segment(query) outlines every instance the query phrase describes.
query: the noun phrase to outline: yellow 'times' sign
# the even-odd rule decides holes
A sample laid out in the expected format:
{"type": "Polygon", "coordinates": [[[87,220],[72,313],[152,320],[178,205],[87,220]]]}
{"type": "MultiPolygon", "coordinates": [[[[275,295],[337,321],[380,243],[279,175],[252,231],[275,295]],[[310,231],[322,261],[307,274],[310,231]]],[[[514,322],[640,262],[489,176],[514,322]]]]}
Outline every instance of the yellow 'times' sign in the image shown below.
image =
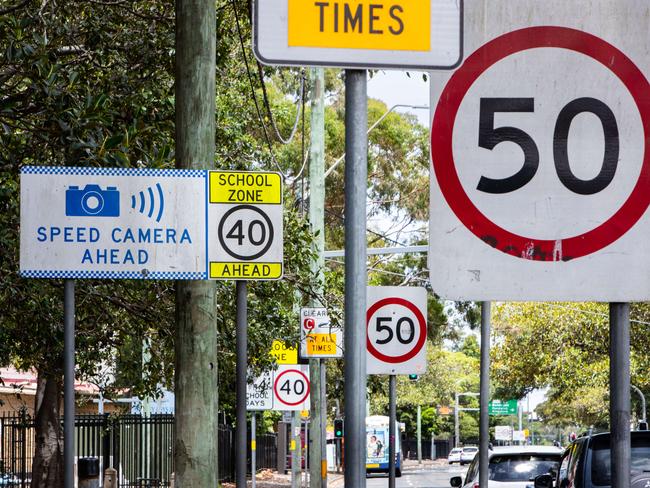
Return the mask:
{"type": "Polygon", "coordinates": [[[288,0],[288,45],[292,47],[310,47],[391,50],[429,51],[431,43],[431,0],[288,0]]]}
{"type": "Polygon", "coordinates": [[[240,172],[216,171],[210,173],[210,203],[234,204],[238,203],[261,204],[282,204],[282,184],[281,177],[278,173],[270,172],[240,172]]]}
{"type": "Polygon", "coordinates": [[[275,357],[278,364],[297,364],[298,358],[297,349],[294,347],[289,347],[282,341],[278,340],[274,340],[271,349],[270,354],[275,357]]]}

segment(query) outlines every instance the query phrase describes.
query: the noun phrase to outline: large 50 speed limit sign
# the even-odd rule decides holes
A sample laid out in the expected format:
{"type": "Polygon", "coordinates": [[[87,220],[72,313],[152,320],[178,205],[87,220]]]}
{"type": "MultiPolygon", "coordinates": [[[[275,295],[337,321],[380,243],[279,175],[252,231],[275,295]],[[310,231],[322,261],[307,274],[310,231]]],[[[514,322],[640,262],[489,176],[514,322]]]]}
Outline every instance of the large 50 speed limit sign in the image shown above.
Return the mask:
{"type": "Polygon", "coordinates": [[[367,374],[423,374],[426,370],[427,306],[427,293],[425,288],[415,287],[367,287],[367,294],[367,374]]]}
{"type": "Polygon", "coordinates": [[[625,301],[650,299],[650,261],[648,257],[648,206],[650,202],[650,85],[648,81],[648,11],[644,2],[635,0],[557,1],[538,2],[502,0],[478,3],[468,14],[468,58],[454,74],[432,74],[432,157],[430,270],[433,290],[448,299],[497,300],[580,300],[625,301]]]}

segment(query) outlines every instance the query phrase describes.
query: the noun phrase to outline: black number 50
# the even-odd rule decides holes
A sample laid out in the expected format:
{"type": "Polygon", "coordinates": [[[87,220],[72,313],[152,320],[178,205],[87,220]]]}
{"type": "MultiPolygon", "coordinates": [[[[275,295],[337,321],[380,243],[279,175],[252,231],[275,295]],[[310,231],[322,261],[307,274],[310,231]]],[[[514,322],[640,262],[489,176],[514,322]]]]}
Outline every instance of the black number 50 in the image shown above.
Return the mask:
{"type": "MultiPolygon", "coordinates": [[[[397,321],[396,328],[396,337],[399,342],[403,344],[408,344],[412,342],[415,336],[415,323],[408,317],[402,317],[397,321]],[[402,324],[406,324],[408,331],[406,338],[402,331],[402,324]]],[[[388,325],[383,324],[392,322],[392,317],[377,317],[376,322],[376,332],[386,332],[387,334],[385,338],[376,340],[377,344],[383,345],[392,341],[394,334],[392,328],[388,325]]]]}
{"type": "MultiPolygon", "coordinates": [[[[613,179],[617,168],[619,153],[619,134],[615,116],[609,107],[601,101],[593,98],[583,97],[569,102],[560,112],[556,122],[553,139],[553,153],[556,172],[563,185],[572,192],[583,195],[595,194],[606,188],[613,179]],[[580,179],[572,172],[568,158],[568,137],[571,124],[574,118],[582,112],[592,113],[600,119],[603,129],[605,146],[602,166],[598,175],[589,180],[580,179]]],[[[535,175],[539,166],[539,151],[532,137],[521,129],[507,126],[494,127],[494,116],[496,112],[534,112],[534,98],[481,98],[480,103],[479,130],[478,146],[491,150],[502,142],[512,142],[520,146],[524,154],[524,164],[518,172],[506,178],[496,180],[482,175],[476,189],[487,193],[501,194],[515,191],[527,184],[535,175]]]]}

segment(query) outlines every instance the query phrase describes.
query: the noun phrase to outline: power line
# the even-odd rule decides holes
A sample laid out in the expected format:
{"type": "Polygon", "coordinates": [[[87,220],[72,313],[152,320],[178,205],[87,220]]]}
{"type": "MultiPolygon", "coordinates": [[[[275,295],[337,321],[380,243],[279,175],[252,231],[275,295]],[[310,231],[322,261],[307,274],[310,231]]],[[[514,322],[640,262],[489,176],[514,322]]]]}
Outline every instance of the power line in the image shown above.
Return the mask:
{"type": "Polygon", "coordinates": [[[251,93],[259,121],[263,131],[265,141],[268,147],[272,161],[282,176],[284,180],[287,180],[289,176],[283,172],[275,156],[270,138],[263,120],[262,114],[259,106],[255,92],[255,88],[247,56],[239,19],[239,15],[234,0],[232,0],[231,3],[235,17],[238,36],[245,64],[247,75],[251,89],[251,93]]]}
{"type": "MultiPolygon", "coordinates": [[[[304,67],[301,71],[300,76],[300,95],[296,102],[296,116],[291,133],[290,134],[287,139],[283,138],[276,124],[270,105],[265,83],[262,65],[257,61],[259,79],[262,89],[264,103],[273,128],[278,139],[284,144],[289,144],[292,140],[296,133],[301,113],[302,113],[304,121],[305,89],[305,72],[304,67]]],[[[304,137],[304,125],[303,127],[303,139],[304,137]]]]}
{"type": "MultiPolygon", "coordinates": [[[[403,247],[406,245],[385,235],[374,231],[370,229],[366,229],[368,233],[372,234],[383,239],[388,242],[395,244],[398,246],[403,247]]],[[[344,222],[345,218],[337,213],[336,213],[325,208],[325,213],[335,217],[344,222]]]]}

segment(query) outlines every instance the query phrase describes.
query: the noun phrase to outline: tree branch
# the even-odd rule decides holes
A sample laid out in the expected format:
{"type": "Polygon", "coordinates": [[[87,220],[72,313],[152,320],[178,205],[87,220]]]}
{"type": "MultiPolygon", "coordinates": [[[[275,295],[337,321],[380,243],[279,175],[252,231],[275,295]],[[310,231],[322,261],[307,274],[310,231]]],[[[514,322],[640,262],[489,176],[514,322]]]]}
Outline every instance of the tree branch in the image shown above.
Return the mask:
{"type": "Polygon", "coordinates": [[[28,4],[30,0],[24,0],[18,4],[11,7],[10,7],[0,10],[0,16],[8,14],[20,9],[21,8],[28,4]]]}

